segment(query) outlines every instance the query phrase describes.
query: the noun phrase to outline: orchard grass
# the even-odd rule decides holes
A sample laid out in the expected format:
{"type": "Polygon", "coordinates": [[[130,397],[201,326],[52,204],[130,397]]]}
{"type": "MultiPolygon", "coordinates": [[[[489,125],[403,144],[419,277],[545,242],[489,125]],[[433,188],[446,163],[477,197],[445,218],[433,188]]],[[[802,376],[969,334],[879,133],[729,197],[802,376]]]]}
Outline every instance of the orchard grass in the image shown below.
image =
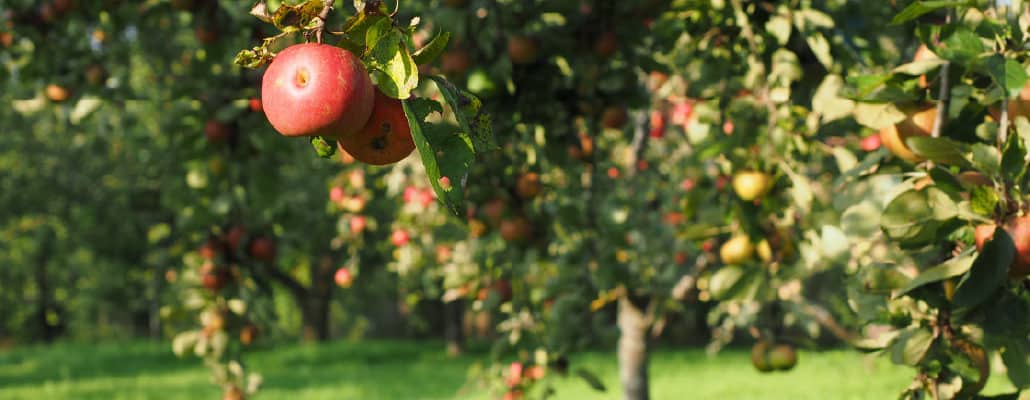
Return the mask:
{"type": "MultiPolygon", "coordinates": [[[[247,356],[250,366],[264,375],[265,383],[256,399],[490,399],[479,385],[467,383],[469,368],[484,358],[486,353],[474,353],[455,359],[447,358],[440,342],[386,341],[336,342],[320,345],[270,345],[247,356]]],[[[171,352],[169,343],[138,342],[87,344],[60,343],[52,346],[29,346],[0,351],[0,399],[87,399],[109,400],[132,399],[218,399],[221,392],[210,383],[207,371],[196,358],[177,359],[171,352]]],[[[787,373],[760,374],[751,367],[747,349],[729,349],[710,359],[701,348],[668,348],[655,351],[650,362],[653,399],[893,399],[910,381],[912,370],[890,364],[886,359],[843,350],[817,352],[801,351],[797,368],[787,373]]],[[[558,399],[620,399],[614,353],[592,352],[572,357],[572,366],[591,366],[609,388],[607,393],[594,392],[576,378],[557,379],[558,399]]],[[[1011,392],[1011,386],[1001,374],[995,374],[985,393],[1011,392]]]]}

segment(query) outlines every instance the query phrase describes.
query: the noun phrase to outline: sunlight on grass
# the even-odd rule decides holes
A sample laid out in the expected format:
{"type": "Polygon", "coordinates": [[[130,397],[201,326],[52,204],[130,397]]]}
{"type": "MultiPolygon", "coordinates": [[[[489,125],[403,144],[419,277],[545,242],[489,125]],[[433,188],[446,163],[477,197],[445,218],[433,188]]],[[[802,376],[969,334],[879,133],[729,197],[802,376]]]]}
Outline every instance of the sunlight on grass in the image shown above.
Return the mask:
{"type": "MultiPolygon", "coordinates": [[[[477,385],[466,383],[469,367],[482,359],[481,354],[449,359],[438,342],[397,342],[375,341],[358,343],[337,342],[323,345],[286,345],[257,352],[248,357],[249,365],[264,375],[265,383],[258,399],[489,399],[477,385]]],[[[122,344],[87,345],[61,344],[49,347],[30,347],[0,352],[0,399],[215,399],[221,396],[197,359],[175,359],[166,343],[137,342],[122,344]]],[[[887,360],[847,351],[802,352],[798,367],[790,373],[760,374],[751,368],[746,350],[728,350],[711,359],[698,349],[662,349],[653,356],[651,366],[653,399],[880,399],[894,398],[910,381],[912,370],[890,364],[887,360]]],[[[586,366],[602,377],[609,390],[606,394],[594,392],[581,380],[553,377],[560,399],[620,399],[614,354],[588,353],[572,358],[573,365],[586,366]]],[[[1006,380],[997,374],[987,389],[990,394],[1012,389],[1006,380]]]]}

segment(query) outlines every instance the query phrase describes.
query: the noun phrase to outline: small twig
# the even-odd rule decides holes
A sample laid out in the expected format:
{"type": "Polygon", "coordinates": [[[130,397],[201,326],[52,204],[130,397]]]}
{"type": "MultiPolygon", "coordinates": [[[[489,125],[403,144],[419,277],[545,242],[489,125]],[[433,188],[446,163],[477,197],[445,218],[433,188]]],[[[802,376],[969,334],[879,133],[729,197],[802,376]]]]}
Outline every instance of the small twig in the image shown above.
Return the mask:
{"type": "Polygon", "coordinates": [[[1001,118],[1000,116],[999,136],[1000,144],[1003,149],[1006,142],[1007,142],[1007,138],[1009,125],[1009,119],[1008,110],[1009,100],[1006,96],[1002,101],[1001,118]]]}
{"type": "MultiPolygon", "coordinates": [[[[949,109],[950,95],[950,81],[949,77],[950,69],[950,62],[945,62],[941,68],[941,85],[938,105],[937,106],[937,113],[931,134],[932,137],[936,138],[940,137],[942,127],[949,109]]],[[[950,10],[946,18],[946,22],[951,23],[954,10],[950,10]]]]}
{"type": "Polygon", "coordinates": [[[332,8],[333,2],[331,1],[325,1],[324,5],[322,10],[317,17],[317,21],[315,26],[313,29],[315,33],[317,43],[322,45],[323,39],[323,35],[325,28],[326,20],[333,7],[332,8]]]}

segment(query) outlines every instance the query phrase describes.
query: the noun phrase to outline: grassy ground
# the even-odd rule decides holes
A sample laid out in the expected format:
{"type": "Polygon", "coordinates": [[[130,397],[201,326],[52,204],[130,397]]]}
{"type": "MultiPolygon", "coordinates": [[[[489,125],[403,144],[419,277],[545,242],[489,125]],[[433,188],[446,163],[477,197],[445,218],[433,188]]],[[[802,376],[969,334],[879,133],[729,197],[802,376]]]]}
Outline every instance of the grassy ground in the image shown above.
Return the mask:
{"type": "MultiPolygon", "coordinates": [[[[256,352],[247,357],[251,367],[263,374],[265,382],[259,399],[488,399],[487,395],[475,386],[465,383],[469,367],[483,358],[480,354],[454,359],[446,358],[439,343],[393,342],[373,341],[358,343],[339,342],[315,346],[288,345],[256,352]]],[[[25,347],[0,352],[0,399],[217,399],[220,392],[210,384],[207,372],[197,359],[176,359],[166,343],[135,342],[131,343],[94,345],[62,344],[45,347],[25,347]]],[[[729,350],[709,359],[700,349],[669,349],[656,352],[651,362],[652,390],[654,399],[878,399],[894,398],[909,382],[911,371],[891,364],[881,358],[869,358],[852,352],[836,351],[816,353],[802,352],[798,366],[792,373],[763,375],[751,369],[747,351],[729,350]]],[[[572,358],[573,365],[587,366],[601,376],[610,391],[602,394],[591,391],[583,381],[571,379],[558,379],[558,399],[619,399],[615,356],[607,353],[589,353],[572,358]]],[[[999,376],[989,384],[988,392],[997,392],[1010,386],[999,376]]]]}

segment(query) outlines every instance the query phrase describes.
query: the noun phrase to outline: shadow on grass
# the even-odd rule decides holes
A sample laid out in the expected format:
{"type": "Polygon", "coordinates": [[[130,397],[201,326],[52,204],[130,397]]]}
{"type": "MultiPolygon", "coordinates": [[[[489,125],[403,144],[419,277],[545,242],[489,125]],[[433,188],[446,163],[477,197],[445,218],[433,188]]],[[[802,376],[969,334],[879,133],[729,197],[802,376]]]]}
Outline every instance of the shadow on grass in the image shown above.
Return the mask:
{"type": "Polygon", "coordinates": [[[130,342],[122,344],[114,343],[96,345],[73,343],[62,343],[51,345],[34,345],[0,352],[0,387],[37,385],[49,382],[86,380],[97,378],[125,377],[168,373],[196,366],[198,360],[179,359],[172,352],[169,344],[162,342],[130,342]]]}

